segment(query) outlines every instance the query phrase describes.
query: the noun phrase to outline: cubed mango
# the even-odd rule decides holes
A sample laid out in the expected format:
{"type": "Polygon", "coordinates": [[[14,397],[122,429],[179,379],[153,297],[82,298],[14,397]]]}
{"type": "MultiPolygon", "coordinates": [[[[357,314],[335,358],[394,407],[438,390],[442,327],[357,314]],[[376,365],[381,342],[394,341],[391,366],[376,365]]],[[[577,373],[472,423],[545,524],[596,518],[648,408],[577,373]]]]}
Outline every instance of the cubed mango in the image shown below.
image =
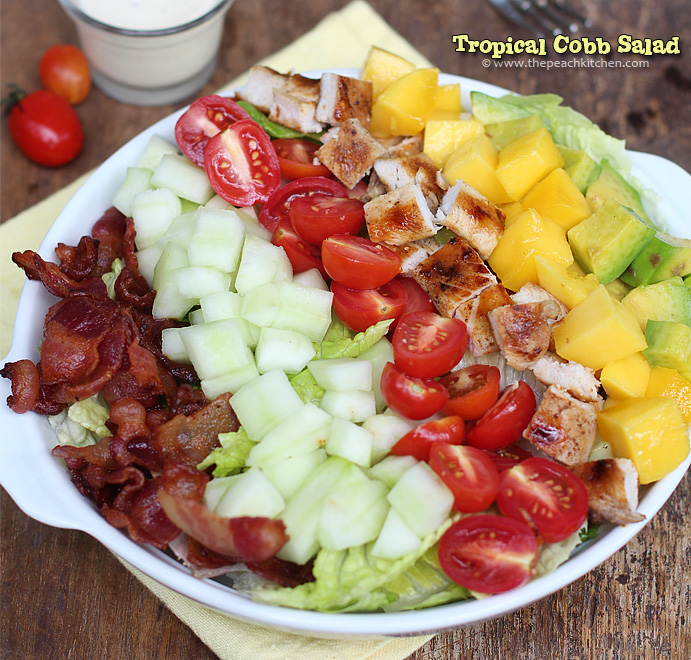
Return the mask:
{"type": "Polygon", "coordinates": [[[535,263],[539,285],[553,295],[570,309],[583,301],[599,284],[593,274],[579,275],[571,271],[571,267],[566,267],[562,264],[541,256],[535,256],[535,263]]]}
{"type": "Polygon", "coordinates": [[[600,380],[609,397],[613,397],[621,401],[626,399],[645,396],[651,369],[649,364],[642,353],[638,352],[620,360],[606,364],[601,371],[600,380]]]}
{"type": "MultiPolygon", "coordinates": [[[[483,134],[484,130],[483,124],[471,116],[462,119],[458,117],[454,120],[439,120],[432,118],[426,123],[424,134],[423,151],[429,156],[437,167],[441,168],[449,154],[474,137],[483,134]]],[[[496,163],[496,153],[493,159],[496,163]]]]}
{"type": "Polygon", "coordinates": [[[463,111],[461,101],[461,91],[460,84],[450,84],[446,85],[439,85],[436,94],[434,108],[434,112],[447,112],[456,113],[457,117],[463,111]]]}
{"type": "Polygon", "coordinates": [[[401,57],[378,47],[372,46],[369,52],[363,68],[362,75],[363,80],[372,82],[373,86],[373,98],[377,98],[388,86],[396,80],[411,72],[415,69],[415,65],[401,57]]]}
{"type": "Polygon", "coordinates": [[[677,370],[658,366],[651,367],[645,396],[651,398],[663,396],[674,399],[677,403],[683,418],[687,425],[691,424],[691,382],[681,375],[677,370]]]}
{"type": "Polygon", "coordinates": [[[520,202],[514,202],[510,202],[499,205],[501,209],[505,214],[505,227],[509,225],[512,221],[524,212],[524,210],[520,202]]]}

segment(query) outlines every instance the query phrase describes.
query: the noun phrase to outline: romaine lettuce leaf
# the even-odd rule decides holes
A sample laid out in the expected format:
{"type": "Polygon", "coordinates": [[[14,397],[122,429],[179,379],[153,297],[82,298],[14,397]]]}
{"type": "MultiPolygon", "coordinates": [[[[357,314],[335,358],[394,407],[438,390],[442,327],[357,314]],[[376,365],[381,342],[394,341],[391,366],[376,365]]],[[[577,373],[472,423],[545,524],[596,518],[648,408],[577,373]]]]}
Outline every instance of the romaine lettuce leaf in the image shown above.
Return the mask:
{"type": "Polygon", "coordinates": [[[341,338],[322,341],[321,343],[314,345],[317,352],[316,359],[327,359],[347,357],[356,358],[375,344],[383,337],[387,334],[390,326],[393,322],[393,319],[388,319],[379,322],[369,327],[364,331],[357,334],[353,337],[345,336],[341,338]]]}
{"type": "Polygon", "coordinates": [[[109,298],[114,299],[116,298],[114,287],[117,278],[124,266],[124,260],[117,258],[112,262],[110,271],[103,274],[102,279],[106,285],[109,298]]]}
{"type": "Polygon", "coordinates": [[[220,433],[218,437],[221,446],[211,451],[203,461],[196,466],[200,470],[204,470],[213,465],[216,466],[212,473],[214,477],[224,477],[239,473],[244,466],[251,450],[257,443],[249,438],[244,428],[240,427],[237,432],[220,433]]]}
{"type": "Polygon", "coordinates": [[[326,391],[319,386],[309,370],[307,368],[295,375],[287,375],[293,388],[299,396],[303,403],[316,403],[320,401],[326,391]]]}
{"type": "Polygon", "coordinates": [[[110,430],[104,425],[109,416],[109,408],[98,401],[95,396],[72,404],[67,408],[57,415],[49,416],[48,420],[61,445],[70,445],[80,447],[97,443],[101,438],[111,436],[110,430]]]}

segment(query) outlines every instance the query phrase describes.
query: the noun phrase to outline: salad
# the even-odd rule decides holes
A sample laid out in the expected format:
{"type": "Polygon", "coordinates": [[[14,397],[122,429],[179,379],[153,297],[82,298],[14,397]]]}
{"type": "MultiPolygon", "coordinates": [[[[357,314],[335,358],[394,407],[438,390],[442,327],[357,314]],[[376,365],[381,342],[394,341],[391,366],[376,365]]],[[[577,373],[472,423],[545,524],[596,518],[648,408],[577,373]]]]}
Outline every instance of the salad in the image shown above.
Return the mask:
{"type": "Polygon", "coordinates": [[[638,484],[654,482],[679,464],[688,452],[688,356],[679,349],[688,330],[685,243],[655,230],[629,172],[622,146],[551,95],[495,99],[475,93],[471,115],[461,115],[459,86],[438,86],[436,69],[415,69],[395,56],[373,48],[360,80],[329,73],[316,80],[256,67],[234,100],[210,95],[193,103],[176,124],[176,145],[156,136],[131,168],[109,208],[77,246],[58,245],[59,266],[29,252],[14,255],[14,261],[60,299],[47,314],[40,362],[8,362],[1,373],[12,380],[11,409],[48,415],[60,444],[53,453],[64,460],[77,487],[95,502],[108,521],[138,541],[171,551],[199,577],[217,576],[262,602],[331,612],[416,609],[506,591],[555,568],[602,523],[635,523],[638,484]],[[670,305],[649,305],[663,295],[670,305]]]}

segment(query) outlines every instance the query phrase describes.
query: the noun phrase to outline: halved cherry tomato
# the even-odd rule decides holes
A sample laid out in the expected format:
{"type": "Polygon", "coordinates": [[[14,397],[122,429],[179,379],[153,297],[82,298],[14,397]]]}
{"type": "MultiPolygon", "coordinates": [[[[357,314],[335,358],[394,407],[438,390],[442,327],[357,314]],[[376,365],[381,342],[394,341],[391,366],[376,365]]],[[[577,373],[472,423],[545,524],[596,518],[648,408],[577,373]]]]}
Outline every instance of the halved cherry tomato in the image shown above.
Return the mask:
{"type": "Polygon", "coordinates": [[[283,217],[289,218],[290,210],[290,203],[294,199],[319,193],[341,197],[347,196],[347,189],[335,180],[319,176],[317,177],[304,177],[291,182],[275,191],[263,205],[259,214],[259,223],[273,232],[283,217]]]}
{"type": "Polygon", "coordinates": [[[503,449],[501,449],[495,452],[487,450],[482,450],[487,454],[494,464],[497,469],[500,473],[510,469],[524,460],[533,457],[530,452],[515,444],[503,449]]]}
{"type": "Polygon", "coordinates": [[[395,278],[406,288],[407,294],[407,302],[405,314],[421,311],[426,312],[435,312],[436,308],[428,295],[417,282],[414,278],[402,275],[399,275],[395,278]]]}
{"type": "Polygon", "coordinates": [[[310,140],[295,138],[283,138],[272,141],[278,157],[281,174],[285,179],[292,180],[304,177],[319,176],[327,176],[331,173],[328,168],[320,163],[314,164],[314,154],[321,144],[310,140]]]}
{"type": "Polygon", "coordinates": [[[408,455],[413,456],[419,460],[428,460],[432,446],[438,444],[458,445],[463,442],[465,424],[463,419],[457,416],[448,416],[441,419],[429,421],[419,425],[407,433],[397,441],[390,451],[391,455],[408,455]]]}
{"type": "Polygon", "coordinates": [[[479,419],[497,400],[499,395],[501,374],[498,368],[493,366],[477,364],[454,371],[443,377],[441,381],[449,392],[450,397],[443,410],[447,414],[459,415],[466,420],[472,420],[479,419]]]}
{"type": "Polygon", "coordinates": [[[504,389],[497,401],[477,422],[467,433],[467,443],[476,447],[495,451],[509,446],[518,440],[530,421],[536,409],[536,400],[533,392],[529,385],[523,381],[517,381],[504,389]]]}
{"type": "Polygon", "coordinates": [[[271,239],[272,243],[283,248],[291,263],[294,273],[299,273],[313,268],[317,268],[325,279],[328,277],[321,260],[319,250],[316,246],[309,244],[299,237],[294,230],[288,218],[283,218],[274,232],[271,239]]]}
{"type": "Polygon", "coordinates": [[[430,450],[428,462],[430,466],[441,478],[454,495],[454,507],[457,511],[465,513],[474,513],[486,510],[494,501],[499,490],[500,482],[499,472],[490,458],[483,451],[473,447],[465,445],[442,443],[435,443],[430,450]]]}
{"type": "Polygon", "coordinates": [[[445,573],[455,582],[469,589],[483,593],[502,593],[518,587],[527,582],[531,576],[538,557],[538,545],[534,533],[525,523],[498,515],[475,515],[461,519],[449,527],[440,540],[438,551],[440,564],[445,573]]]}
{"type": "Polygon", "coordinates": [[[401,317],[393,336],[394,361],[397,367],[409,375],[421,378],[434,378],[447,372],[461,360],[468,344],[468,335],[465,323],[459,319],[441,317],[438,313],[426,312],[415,312],[401,317]]]}
{"type": "Polygon", "coordinates": [[[175,127],[175,139],[182,152],[197,165],[204,168],[204,154],[208,141],[236,121],[250,119],[249,114],[232,99],[216,95],[207,95],[194,101],[178,120],[175,127]]]}
{"type": "Polygon", "coordinates": [[[50,47],[46,50],[41,58],[39,66],[39,75],[42,83],[45,88],[59,95],[72,105],[80,103],[88,96],[91,86],[91,79],[89,65],[85,55],[77,46],[66,44],[61,44],[50,47]]]}
{"type": "Polygon", "coordinates": [[[394,252],[385,246],[363,237],[346,234],[338,234],[329,237],[324,240],[321,247],[321,253],[325,268],[332,279],[349,288],[358,289],[367,289],[376,288],[389,282],[400,272],[401,258],[394,252]]]}
{"type": "Polygon", "coordinates": [[[586,489],[580,478],[567,468],[548,459],[537,457],[533,457],[502,473],[497,503],[503,513],[512,518],[523,521],[535,528],[542,538],[549,543],[561,541],[577,531],[586,519],[588,510],[588,497],[586,489]]]}
{"type": "Polygon", "coordinates": [[[334,295],[333,300],[333,309],[336,314],[346,326],[357,332],[363,331],[372,325],[382,320],[399,318],[405,309],[406,299],[405,288],[394,280],[378,288],[361,290],[348,288],[332,281],[331,290],[334,295]]]}
{"type": "Polygon", "coordinates": [[[391,362],[387,362],[382,372],[381,381],[381,389],[383,397],[389,407],[398,414],[409,419],[425,419],[439,411],[448,397],[448,392],[436,381],[432,379],[422,379],[408,376],[400,370],[391,362]]]}
{"type": "Polygon", "coordinates": [[[308,197],[299,197],[290,202],[290,216],[292,224],[298,234],[307,242],[317,245],[321,245],[324,239],[335,234],[353,234],[358,232],[364,223],[364,207],[363,203],[355,199],[316,193],[308,197]]]}
{"type": "Polygon", "coordinates": [[[204,155],[204,166],[212,187],[218,195],[235,206],[249,206],[258,202],[265,202],[278,187],[280,183],[280,172],[276,155],[268,135],[258,124],[251,120],[241,120],[233,123],[227,128],[209,140],[204,155]]]}

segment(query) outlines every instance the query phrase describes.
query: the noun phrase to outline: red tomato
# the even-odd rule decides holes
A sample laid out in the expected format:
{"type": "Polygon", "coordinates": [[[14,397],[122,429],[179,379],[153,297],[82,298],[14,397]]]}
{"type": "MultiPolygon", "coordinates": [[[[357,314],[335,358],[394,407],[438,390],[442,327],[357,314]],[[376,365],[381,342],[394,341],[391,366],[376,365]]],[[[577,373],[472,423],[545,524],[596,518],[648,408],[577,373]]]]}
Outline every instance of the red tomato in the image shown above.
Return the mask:
{"type": "Polygon", "coordinates": [[[57,94],[73,105],[80,103],[88,96],[91,86],[91,78],[88,62],[84,54],[77,46],[67,45],[54,45],[47,49],[41,59],[39,66],[39,75],[42,83],[45,88],[57,94]]]}
{"type": "Polygon", "coordinates": [[[502,593],[520,586],[529,580],[538,557],[538,546],[536,538],[532,531],[525,523],[498,515],[475,515],[461,519],[449,527],[440,540],[438,551],[440,564],[445,573],[453,580],[462,586],[483,593],[502,593]]]}
{"type": "Polygon", "coordinates": [[[381,244],[375,243],[366,238],[346,234],[339,234],[328,237],[322,244],[321,253],[325,269],[334,280],[347,287],[355,289],[365,289],[376,288],[389,282],[400,272],[401,258],[393,251],[381,244]]]}
{"type": "Polygon", "coordinates": [[[321,245],[324,239],[335,234],[353,234],[358,232],[364,223],[364,204],[358,200],[347,197],[338,197],[326,194],[316,193],[308,197],[299,197],[290,202],[290,216],[292,224],[298,234],[307,242],[317,245],[321,245]]]}
{"type": "Polygon", "coordinates": [[[316,246],[310,245],[300,238],[295,232],[288,218],[284,218],[280,222],[273,234],[271,241],[273,244],[282,247],[286,253],[291,263],[294,273],[299,273],[314,268],[318,268],[324,278],[329,278],[321,261],[319,250],[316,246]]]}
{"type": "Polygon", "coordinates": [[[464,435],[464,420],[457,416],[448,416],[441,419],[429,421],[418,426],[407,433],[397,441],[389,452],[394,455],[410,455],[420,460],[427,461],[430,455],[430,449],[435,444],[457,445],[462,443],[464,435]]]}
{"type": "Polygon", "coordinates": [[[238,120],[209,140],[204,155],[205,169],[212,187],[222,198],[236,206],[249,206],[258,202],[265,202],[278,187],[280,183],[280,175],[277,157],[268,135],[258,124],[251,120],[238,120]]]}
{"type": "Polygon", "coordinates": [[[487,454],[494,464],[497,469],[500,473],[517,465],[522,461],[532,457],[530,452],[516,445],[511,445],[510,447],[498,450],[497,452],[482,450],[487,454]]]}
{"type": "Polygon", "coordinates": [[[191,160],[201,167],[205,167],[204,153],[210,139],[224,130],[235,121],[251,119],[249,114],[232,99],[216,95],[208,95],[195,100],[177,121],[175,128],[175,139],[182,152],[191,160]]]}
{"type": "Polygon", "coordinates": [[[517,520],[524,521],[536,529],[542,538],[549,543],[561,541],[577,531],[586,519],[588,510],[588,497],[586,489],[580,478],[567,468],[548,459],[533,456],[518,465],[502,473],[497,503],[501,511],[506,515],[517,520]]]}
{"type": "Polygon", "coordinates": [[[294,199],[319,193],[341,197],[347,196],[347,189],[335,180],[322,177],[304,177],[291,182],[280,188],[263,204],[259,216],[259,222],[273,232],[282,218],[289,218],[291,201],[294,199]]]}
{"type": "Polygon", "coordinates": [[[444,376],[441,381],[449,392],[450,398],[444,408],[444,413],[460,415],[466,420],[474,420],[479,418],[497,401],[500,390],[500,381],[501,373],[497,367],[479,364],[463,368],[444,376]]]}
{"type": "Polygon", "coordinates": [[[314,154],[322,145],[313,141],[293,138],[274,139],[273,144],[278,158],[282,176],[287,179],[292,180],[304,177],[319,176],[327,176],[331,173],[328,168],[320,163],[314,164],[314,154]]]}
{"type": "Polygon", "coordinates": [[[405,312],[406,314],[419,311],[430,312],[435,312],[436,308],[428,295],[417,282],[414,278],[402,275],[398,275],[396,279],[406,288],[407,294],[407,303],[405,312]]]}
{"type": "Polygon", "coordinates": [[[416,312],[402,316],[393,335],[394,361],[397,367],[409,375],[421,378],[434,378],[447,372],[462,359],[468,344],[468,335],[465,323],[459,319],[441,317],[438,313],[428,312],[416,312]]]}
{"type": "Polygon", "coordinates": [[[381,381],[381,389],[383,397],[390,408],[398,414],[409,419],[424,419],[438,412],[448,398],[448,394],[444,387],[432,379],[422,379],[408,376],[397,368],[393,363],[387,362],[382,372],[381,381]]]}
{"type": "Polygon", "coordinates": [[[63,165],[73,160],[82,150],[84,138],[82,126],[78,116],[72,106],[63,98],[48,90],[40,90],[19,98],[9,111],[8,128],[11,137],[23,154],[40,165],[51,167],[63,165]]]}
{"type": "Polygon", "coordinates": [[[431,448],[428,462],[430,466],[441,478],[454,495],[455,500],[454,507],[457,511],[465,513],[474,513],[486,510],[494,501],[499,490],[500,482],[499,472],[490,458],[483,451],[470,446],[444,443],[436,443],[431,448]]]}
{"type": "Polygon", "coordinates": [[[399,283],[392,281],[375,289],[360,290],[347,288],[336,282],[331,282],[331,290],[334,295],[333,300],[333,309],[336,314],[346,326],[357,332],[363,331],[372,325],[382,320],[399,318],[405,309],[406,299],[405,289],[399,283]]]}
{"type": "Polygon", "coordinates": [[[523,381],[516,381],[504,390],[498,400],[477,422],[467,433],[467,443],[476,447],[495,451],[509,446],[518,440],[530,421],[536,409],[536,400],[532,389],[523,381]]]}

